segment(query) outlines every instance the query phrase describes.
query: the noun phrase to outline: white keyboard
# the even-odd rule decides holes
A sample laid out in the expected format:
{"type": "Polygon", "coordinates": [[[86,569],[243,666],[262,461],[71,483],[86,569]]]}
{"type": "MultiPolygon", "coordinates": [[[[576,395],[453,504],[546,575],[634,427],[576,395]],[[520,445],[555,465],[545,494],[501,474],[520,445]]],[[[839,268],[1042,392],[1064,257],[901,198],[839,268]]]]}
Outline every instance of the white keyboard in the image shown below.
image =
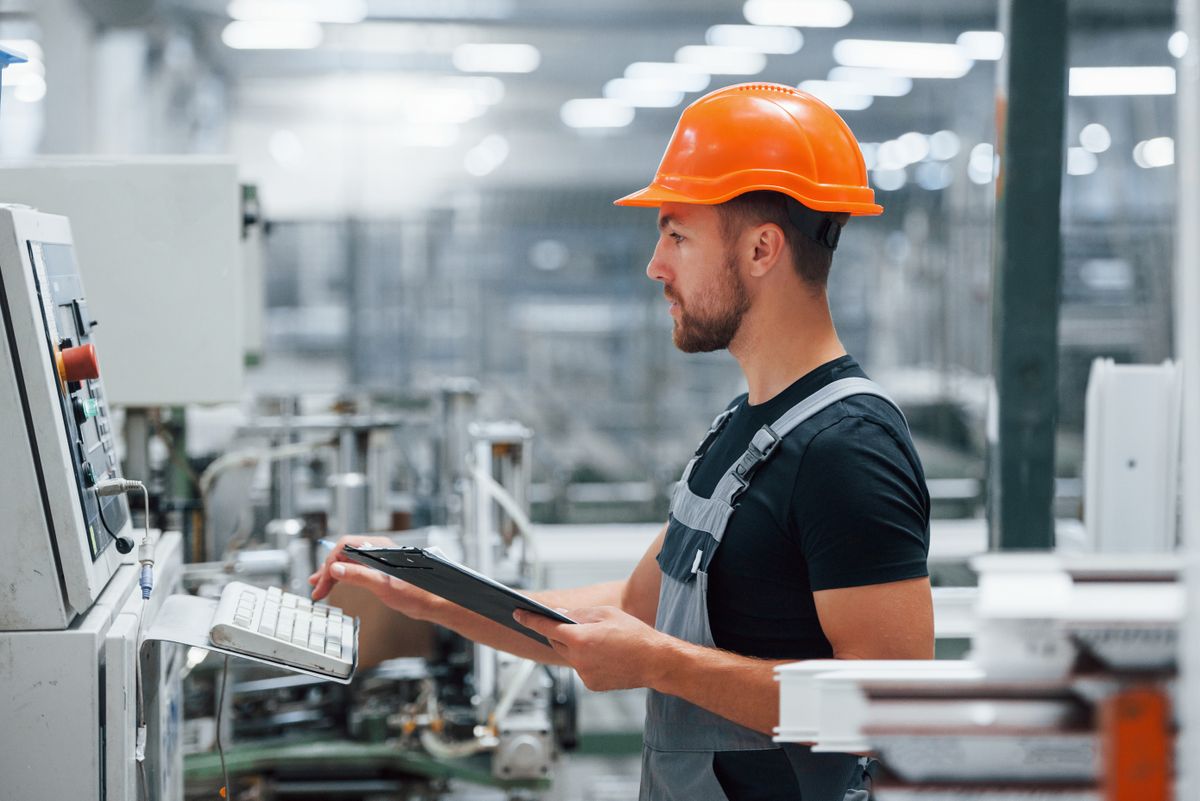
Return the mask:
{"type": "Polygon", "coordinates": [[[345,679],[353,673],[357,654],[357,620],[328,605],[314,603],[305,597],[285,592],[276,587],[265,589],[238,582],[230,582],[223,590],[209,633],[212,643],[228,649],[345,679]]]}

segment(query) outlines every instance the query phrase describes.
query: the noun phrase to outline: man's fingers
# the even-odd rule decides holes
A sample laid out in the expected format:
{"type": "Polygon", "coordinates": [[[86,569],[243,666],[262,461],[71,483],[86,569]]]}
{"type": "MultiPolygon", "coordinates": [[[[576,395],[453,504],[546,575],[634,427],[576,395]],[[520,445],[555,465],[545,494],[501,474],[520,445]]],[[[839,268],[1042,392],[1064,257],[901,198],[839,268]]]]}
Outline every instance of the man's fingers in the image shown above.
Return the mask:
{"type": "Polygon", "coordinates": [[[514,619],[522,625],[552,640],[557,640],[561,627],[568,624],[560,623],[542,615],[517,609],[514,613],[514,619]]]}
{"type": "Polygon", "coordinates": [[[339,562],[331,567],[330,571],[335,579],[340,582],[366,588],[376,592],[391,588],[392,581],[390,576],[380,571],[353,563],[339,562]]]}

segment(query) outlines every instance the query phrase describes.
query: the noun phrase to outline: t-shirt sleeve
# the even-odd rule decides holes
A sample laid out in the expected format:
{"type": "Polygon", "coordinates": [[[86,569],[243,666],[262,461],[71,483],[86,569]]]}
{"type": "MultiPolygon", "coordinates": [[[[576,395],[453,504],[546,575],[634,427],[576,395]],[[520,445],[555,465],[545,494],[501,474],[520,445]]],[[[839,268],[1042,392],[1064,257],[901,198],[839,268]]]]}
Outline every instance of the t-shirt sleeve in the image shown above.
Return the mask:
{"type": "Polygon", "coordinates": [[[928,530],[928,496],[920,466],[912,463],[899,443],[885,427],[864,417],[845,417],[821,431],[811,440],[798,469],[791,512],[793,530],[798,532],[813,591],[884,583],[927,576],[928,530]]]}

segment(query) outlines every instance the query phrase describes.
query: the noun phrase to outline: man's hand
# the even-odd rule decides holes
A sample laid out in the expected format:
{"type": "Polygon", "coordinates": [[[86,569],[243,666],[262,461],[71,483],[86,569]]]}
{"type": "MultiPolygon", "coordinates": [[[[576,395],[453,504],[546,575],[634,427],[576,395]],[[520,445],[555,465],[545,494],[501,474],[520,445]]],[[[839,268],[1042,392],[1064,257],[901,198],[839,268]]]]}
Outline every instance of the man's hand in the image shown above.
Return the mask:
{"type": "Polygon", "coordinates": [[[343,551],[345,545],[362,546],[370,545],[394,547],[394,543],[388,538],[379,536],[347,536],[340,539],[319,569],[309,577],[309,583],[313,585],[312,600],[319,601],[326,597],[338,581],[368,589],[386,605],[414,619],[427,621],[439,599],[421,588],[390,576],[383,572],[348,560],[343,551]]]}
{"type": "Polygon", "coordinates": [[[576,671],[587,688],[596,691],[649,687],[655,681],[662,666],[659,657],[670,649],[673,639],[616,607],[604,606],[562,612],[578,622],[574,624],[561,623],[535,613],[518,610],[513,614],[517,622],[547,638],[556,652],[576,671]]]}

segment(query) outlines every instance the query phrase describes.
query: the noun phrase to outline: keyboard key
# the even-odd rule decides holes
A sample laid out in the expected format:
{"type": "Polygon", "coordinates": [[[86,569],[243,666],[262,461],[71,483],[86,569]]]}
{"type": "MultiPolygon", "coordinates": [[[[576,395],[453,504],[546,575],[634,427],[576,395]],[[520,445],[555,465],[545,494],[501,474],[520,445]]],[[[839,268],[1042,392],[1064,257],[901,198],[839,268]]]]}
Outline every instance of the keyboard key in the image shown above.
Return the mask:
{"type": "Polygon", "coordinates": [[[307,616],[298,616],[296,620],[293,636],[293,642],[301,644],[306,643],[309,637],[311,619],[307,616]]]}
{"type": "Polygon", "coordinates": [[[288,594],[283,598],[282,605],[287,608],[296,608],[298,599],[296,595],[288,594]]]}
{"type": "Polygon", "coordinates": [[[326,643],[325,650],[326,654],[339,659],[341,655],[341,644],[336,640],[331,640],[326,643]]]}

